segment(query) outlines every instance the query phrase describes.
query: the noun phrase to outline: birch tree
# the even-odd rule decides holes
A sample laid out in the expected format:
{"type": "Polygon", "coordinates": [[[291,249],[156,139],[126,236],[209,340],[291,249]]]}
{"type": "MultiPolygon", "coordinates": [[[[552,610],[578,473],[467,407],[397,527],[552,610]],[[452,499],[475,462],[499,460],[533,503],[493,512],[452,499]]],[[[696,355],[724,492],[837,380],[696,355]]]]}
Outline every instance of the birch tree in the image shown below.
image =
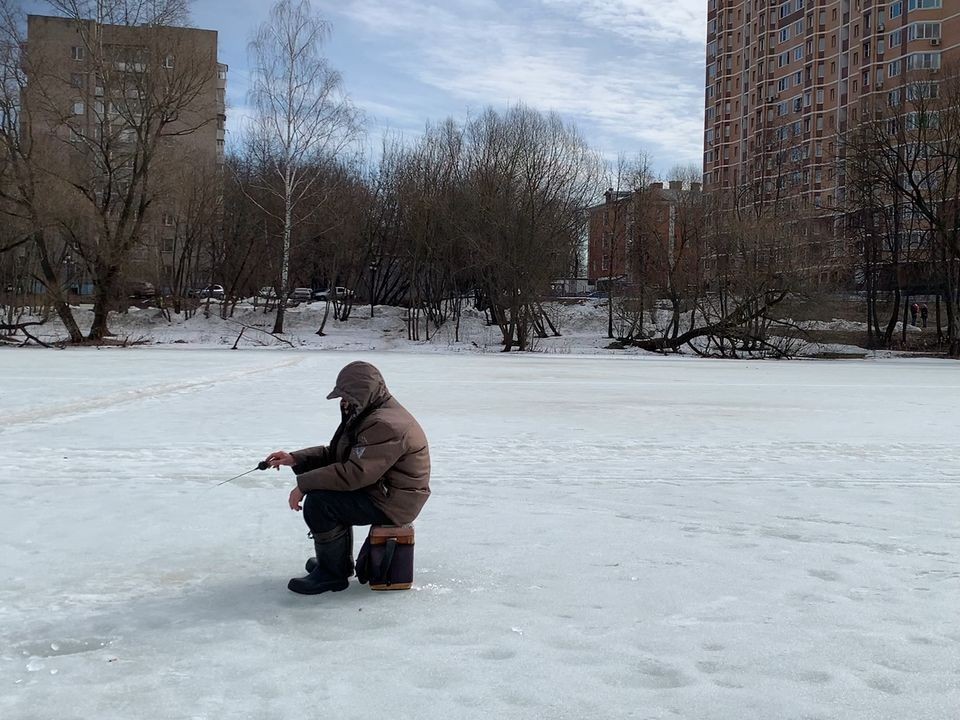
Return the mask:
{"type": "Polygon", "coordinates": [[[250,46],[252,70],[251,98],[254,111],[248,134],[249,150],[255,163],[260,166],[258,185],[250,195],[261,211],[273,218],[279,230],[280,262],[279,288],[281,295],[273,330],[275,334],[283,333],[285,301],[289,291],[291,249],[297,227],[304,219],[303,205],[324,191],[322,175],[313,171],[342,153],[359,133],[358,113],[343,91],[340,74],[332,69],[322,51],[330,32],[329,25],[314,13],[309,0],[281,0],[273,6],[268,20],[262,24],[250,46]]]}

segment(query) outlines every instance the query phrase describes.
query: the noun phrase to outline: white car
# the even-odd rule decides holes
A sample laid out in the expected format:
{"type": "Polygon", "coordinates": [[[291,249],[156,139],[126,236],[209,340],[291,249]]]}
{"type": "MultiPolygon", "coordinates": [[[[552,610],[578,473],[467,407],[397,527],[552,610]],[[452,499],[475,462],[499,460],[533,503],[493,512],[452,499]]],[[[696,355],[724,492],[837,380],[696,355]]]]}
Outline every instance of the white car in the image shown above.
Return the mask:
{"type": "Polygon", "coordinates": [[[332,289],[332,293],[330,289],[314,291],[312,295],[313,300],[319,301],[334,300],[343,300],[354,296],[354,292],[344,287],[339,286],[332,289]]]}
{"type": "Polygon", "coordinates": [[[306,302],[310,302],[313,294],[311,288],[303,287],[299,287],[292,290],[288,298],[289,302],[295,303],[306,302]]]}

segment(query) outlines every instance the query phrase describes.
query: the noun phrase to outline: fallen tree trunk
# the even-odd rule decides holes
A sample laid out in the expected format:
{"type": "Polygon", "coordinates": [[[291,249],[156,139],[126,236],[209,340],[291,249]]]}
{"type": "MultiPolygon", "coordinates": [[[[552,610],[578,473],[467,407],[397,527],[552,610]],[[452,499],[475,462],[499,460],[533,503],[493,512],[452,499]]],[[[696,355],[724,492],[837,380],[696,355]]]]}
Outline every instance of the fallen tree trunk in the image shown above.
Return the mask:
{"type": "Polygon", "coordinates": [[[786,297],[785,291],[774,294],[767,294],[761,304],[753,310],[748,310],[754,303],[743,303],[736,310],[715,322],[691,329],[681,334],[674,334],[657,338],[627,340],[623,344],[652,352],[661,352],[677,349],[698,338],[707,336],[722,337],[744,337],[744,326],[766,314],[768,310],[786,297]]]}

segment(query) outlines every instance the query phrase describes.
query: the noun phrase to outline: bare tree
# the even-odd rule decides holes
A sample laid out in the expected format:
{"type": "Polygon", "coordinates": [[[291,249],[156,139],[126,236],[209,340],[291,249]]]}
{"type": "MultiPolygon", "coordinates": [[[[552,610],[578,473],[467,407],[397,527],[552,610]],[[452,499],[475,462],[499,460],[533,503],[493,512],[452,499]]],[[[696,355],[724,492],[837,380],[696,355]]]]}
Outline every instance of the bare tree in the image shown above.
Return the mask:
{"type": "Polygon", "coordinates": [[[601,251],[609,264],[606,287],[608,300],[607,337],[611,339],[632,337],[637,328],[642,325],[645,270],[642,246],[637,240],[638,221],[645,210],[644,203],[652,176],[649,157],[641,153],[631,157],[620,153],[613,168],[609,186],[605,194],[605,204],[600,216],[601,223],[600,234],[601,251]],[[621,265],[625,273],[618,280],[613,277],[613,269],[621,265]],[[615,317],[619,326],[615,329],[615,317]]]}
{"type": "MultiPolygon", "coordinates": [[[[49,180],[37,166],[44,149],[32,139],[36,131],[35,106],[27,90],[28,60],[25,51],[26,43],[20,32],[22,20],[18,7],[9,0],[0,0],[0,117],[0,216],[5,217],[9,227],[19,228],[19,234],[5,245],[5,249],[10,250],[21,245],[28,239],[35,246],[39,268],[38,278],[51,298],[54,308],[72,343],[82,343],[83,337],[68,303],[61,270],[68,251],[50,239],[57,196],[49,180]]],[[[20,271],[24,271],[26,266],[21,262],[20,271]]],[[[40,71],[40,66],[35,64],[34,69],[40,71]]]]}
{"type": "Polygon", "coordinates": [[[273,333],[283,333],[284,302],[289,290],[290,258],[295,229],[303,220],[303,205],[317,190],[321,175],[312,171],[339,155],[355,138],[359,130],[358,113],[342,91],[340,75],[330,67],[322,52],[322,46],[329,33],[329,25],[314,14],[309,0],[281,0],[272,7],[269,19],[260,28],[250,46],[253,59],[251,95],[255,114],[248,132],[248,143],[252,157],[264,169],[257,177],[263,181],[255,190],[276,200],[272,203],[257,202],[263,212],[275,218],[280,226],[280,288],[282,295],[278,307],[273,333]]]}
{"type": "Polygon", "coordinates": [[[594,195],[603,169],[599,160],[575,130],[554,114],[546,114],[518,105],[501,115],[491,109],[467,125],[468,160],[465,175],[469,204],[462,216],[462,230],[479,262],[478,275],[484,300],[502,333],[504,350],[527,349],[531,334],[541,314],[540,300],[549,290],[554,279],[563,274],[573,250],[580,241],[584,219],[583,210],[594,195]]]}
{"type": "Polygon", "coordinates": [[[185,25],[189,17],[190,0],[47,0],[47,3],[55,13],[67,17],[93,21],[98,23],[129,26],[146,25],[171,26],[185,25]]]}
{"type": "Polygon", "coordinates": [[[843,137],[849,176],[858,179],[856,193],[850,200],[857,224],[863,234],[882,235],[886,246],[894,250],[879,256],[875,261],[896,273],[898,290],[903,283],[912,284],[909,271],[900,276],[901,263],[928,266],[936,277],[926,276],[922,284],[929,291],[932,286],[946,297],[948,355],[960,358],[960,67],[945,67],[935,76],[924,70],[915,70],[881,102],[874,101],[863,108],[863,119],[843,137]]]}
{"type": "MultiPolygon", "coordinates": [[[[218,70],[214,39],[199,32],[153,24],[119,28],[88,19],[90,6],[64,2],[63,9],[75,26],[86,80],[97,84],[93,103],[72,102],[74,76],[68,78],[47,58],[48,48],[42,41],[29,45],[30,76],[29,97],[41,109],[32,116],[38,132],[44,134],[41,171],[53,179],[64,195],[64,206],[59,218],[60,230],[85,263],[94,281],[94,318],[88,337],[97,341],[108,335],[108,312],[122,285],[134,251],[144,246],[154,204],[169,188],[165,181],[191,150],[175,141],[217,121],[214,85],[218,70]]],[[[157,17],[163,19],[163,2],[151,3],[157,17]]],[[[179,0],[169,0],[174,13],[183,5],[179,0]]]]}

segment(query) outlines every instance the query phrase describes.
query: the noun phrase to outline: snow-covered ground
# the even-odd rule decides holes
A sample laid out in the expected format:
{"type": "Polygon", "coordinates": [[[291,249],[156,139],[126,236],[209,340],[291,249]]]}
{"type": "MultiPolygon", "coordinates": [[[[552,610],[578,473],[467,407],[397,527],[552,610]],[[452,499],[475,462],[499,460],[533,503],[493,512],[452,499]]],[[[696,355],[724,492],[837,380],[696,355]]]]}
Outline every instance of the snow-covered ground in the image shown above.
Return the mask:
{"type": "Polygon", "coordinates": [[[960,377],[955,364],[930,360],[759,363],[628,357],[149,349],[0,351],[0,719],[171,718],[633,718],[946,720],[960,709],[960,446],[957,441],[960,377]],[[433,444],[434,494],[417,523],[416,590],[378,594],[354,583],[346,592],[310,598],[293,595],[284,588],[311,551],[300,516],[286,508],[290,471],[257,473],[217,488],[216,483],[250,467],[269,451],[323,442],[335,427],[336,404],[322,400],[341,364],[360,357],[380,365],[396,396],[420,418],[433,444]]]}
{"type": "MultiPolygon", "coordinates": [[[[458,334],[451,320],[435,333],[432,327],[428,337],[421,322],[420,341],[409,341],[405,309],[378,305],[372,318],[369,306],[356,306],[347,322],[337,322],[330,313],[322,338],[315,333],[324,319],[325,303],[305,304],[287,309],[283,341],[271,335],[275,315],[250,300],[238,304],[230,318],[219,318],[220,305],[215,302],[191,316],[172,314],[169,321],[159,309],[131,307],[127,312],[112,313],[109,325],[118,340],[148,344],[188,344],[195,347],[230,347],[237,343],[239,348],[270,347],[290,347],[331,350],[369,350],[415,352],[472,353],[498,352],[501,348],[501,334],[497,326],[488,326],[484,315],[466,302],[458,334]]],[[[584,299],[580,301],[545,303],[543,307],[560,335],[533,339],[531,349],[537,352],[563,354],[628,354],[640,351],[608,350],[608,308],[606,300],[584,299]]],[[[867,352],[862,348],[848,345],[793,342],[798,355],[813,355],[823,353],[861,357],[867,352]]],[[[797,325],[807,330],[866,331],[866,324],[843,320],[802,322],[797,325]]],[[[52,342],[66,338],[60,322],[52,318],[45,326],[31,329],[42,339],[52,342]]],[[[93,318],[92,305],[74,307],[73,312],[83,332],[88,330],[93,318]]],[[[669,326],[670,312],[660,309],[654,324],[659,336],[669,326]]],[[[614,335],[622,334],[631,321],[614,317],[614,335]]],[[[919,333],[919,328],[909,326],[910,332],[919,333]]],[[[646,328],[650,328],[649,311],[646,328]]]]}

